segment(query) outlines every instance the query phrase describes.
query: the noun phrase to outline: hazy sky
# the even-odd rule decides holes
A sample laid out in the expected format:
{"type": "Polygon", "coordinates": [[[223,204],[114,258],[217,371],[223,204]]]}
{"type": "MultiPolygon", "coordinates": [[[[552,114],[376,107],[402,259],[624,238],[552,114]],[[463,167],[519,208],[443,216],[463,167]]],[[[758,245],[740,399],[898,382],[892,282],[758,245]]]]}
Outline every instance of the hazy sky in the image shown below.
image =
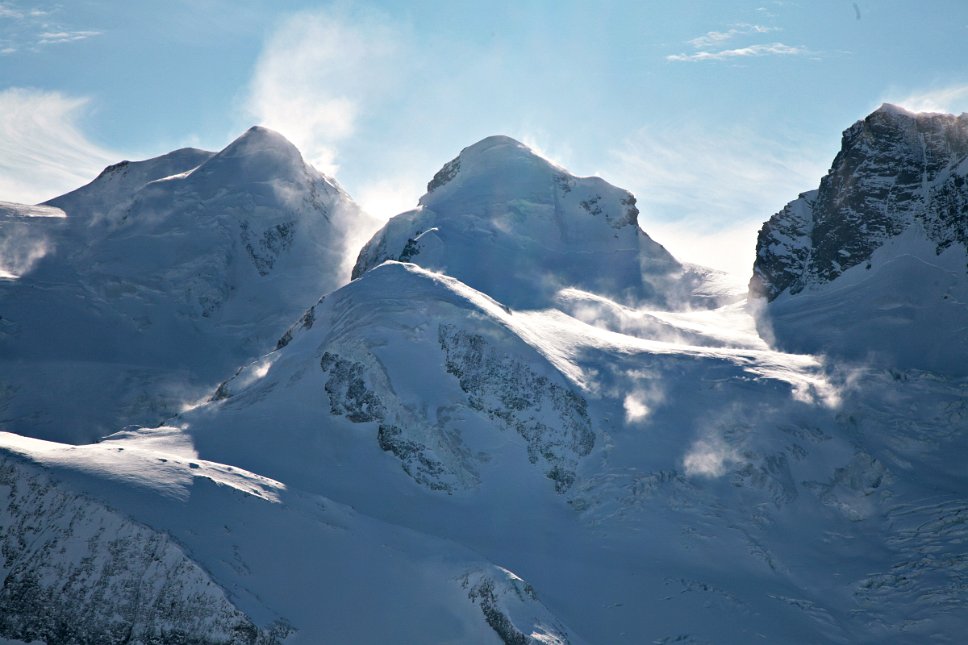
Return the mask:
{"type": "Polygon", "coordinates": [[[0,200],[32,202],[47,199],[89,181],[108,163],[157,155],[187,144],[217,151],[252,124],[261,123],[284,133],[318,168],[332,175],[369,211],[386,218],[413,205],[436,170],[464,147],[490,134],[509,134],[579,175],[598,174],[638,195],[643,228],[680,258],[747,274],[759,224],[802,191],[814,188],[836,154],[842,130],[887,100],[917,110],[968,111],[968,2],[867,0],[602,2],[527,1],[339,2],[201,0],[40,2],[0,0],[0,200]]]}

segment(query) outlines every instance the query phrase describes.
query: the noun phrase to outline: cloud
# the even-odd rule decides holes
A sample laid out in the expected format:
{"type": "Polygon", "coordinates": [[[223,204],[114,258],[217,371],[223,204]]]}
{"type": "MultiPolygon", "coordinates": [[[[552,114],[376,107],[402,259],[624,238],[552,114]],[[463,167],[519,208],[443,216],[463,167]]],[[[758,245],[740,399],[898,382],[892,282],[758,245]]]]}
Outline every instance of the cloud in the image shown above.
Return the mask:
{"type": "Polygon", "coordinates": [[[13,4],[5,2],[0,2],[0,19],[23,20],[23,19],[47,16],[51,12],[35,8],[33,9],[19,9],[13,4]]]}
{"type": "Polygon", "coordinates": [[[21,51],[36,52],[47,46],[81,41],[102,35],[101,31],[89,29],[77,29],[50,19],[62,9],[60,7],[49,10],[34,8],[22,8],[15,3],[3,2],[0,5],[0,54],[6,55],[21,51]]]}
{"type": "Polygon", "coordinates": [[[701,49],[721,44],[734,38],[741,35],[760,34],[774,32],[780,30],[780,28],[753,24],[740,24],[725,31],[711,31],[701,36],[692,39],[686,42],[697,49],[701,49]]]}
{"type": "Polygon", "coordinates": [[[37,41],[39,45],[67,43],[78,41],[101,35],[103,32],[88,30],[80,30],[76,31],[48,31],[40,33],[37,41]]]}
{"type": "MultiPolygon", "coordinates": [[[[968,111],[968,84],[959,84],[934,89],[907,93],[899,97],[889,95],[884,102],[892,103],[914,112],[958,113],[968,111]]],[[[894,91],[895,95],[901,93],[894,91]]]]}
{"type": "Polygon", "coordinates": [[[338,169],[338,145],[355,133],[359,120],[366,117],[366,105],[377,96],[391,91],[394,84],[394,69],[405,54],[399,30],[382,14],[362,11],[350,15],[343,10],[319,10],[293,14],[280,24],[267,40],[256,64],[244,103],[245,114],[261,124],[281,132],[295,144],[312,164],[327,174],[334,175],[338,169]]]}
{"type": "Polygon", "coordinates": [[[744,127],[720,127],[714,129],[682,124],[670,127],[641,129],[609,152],[611,160],[601,174],[617,185],[628,187],[637,196],[642,228],[678,258],[748,277],[753,263],[756,233],[762,223],[800,193],[817,186],[833,153],[798,136],[786,140],[778,137],[766,138],[744,127]]]}
{"type": "Polygon", "coordinates": [[[79,120],[89,103],[87,98],[69,96],[56,92],[19,88],[10,88],[0,92],[0,158],[0,200],[31,203],[48,199],[89,182],[108,164],[118,161],[122,156],[92,142],[80,129],[79,120]]]}
{"type": "Polygon", "coordinates": [[[757,44],[739,48],[716,51],[701,51],[690,54],[674,54],[666,56],[666,60],[676,62],[690,62],[717,61],[741,58],[769,56],[790,56],[805,55],[811,53],[807,48],[800,46],[792,46],[777,42],[767,44],[757,44]]]}

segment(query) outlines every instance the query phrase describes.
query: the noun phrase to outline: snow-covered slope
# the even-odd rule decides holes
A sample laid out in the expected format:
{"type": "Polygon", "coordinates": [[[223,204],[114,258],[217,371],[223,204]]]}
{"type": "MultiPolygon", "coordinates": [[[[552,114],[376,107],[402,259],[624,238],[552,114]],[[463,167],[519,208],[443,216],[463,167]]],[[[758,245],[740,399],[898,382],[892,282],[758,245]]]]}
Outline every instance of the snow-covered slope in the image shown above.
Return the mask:
{"type": "MultiPolygon", "coordinates": [[[[0,485],[4,502],[0,508],[4,560],[0,572],[5,580],[0,595],[0,635],[26,642],[171,643],[177,642],[278,643],[269,630],[260,630],[228,600],[224,591],[212,582],[211,577],[187,556],[167,533],[155,531],[56,481],[41,469],[13,457],[0,463],[0,485]]],[[[284,629],[276,629],[277,635],[284,635],[284,629]]]]}
{"type": "Polygon", "coordinates": [[[914,114],[887,104],[844,132],[842,148],[817,190],[805,193],[764,224],[758,242],[750,295],[765,301],[762,331],[780,346],[796,351],[822,352],[857,361],[872,361],[880,365],[932,370],[961,375],[968,373],[968,261],[968,115],[914,114]]]}
{"type": "Polygon", "coordinates": [[[490,564],[460,545],[370,518],[323,496],[306,494],[239,468],[200,459],[163,440],[139,445],[111,443],[72,447],[0,433],[0,486],[8,491],[3,508],[4,584],[0,597],[0,637],[51,643],[225,643],[253,645],[288,644],[418,642],[445,643],[583,643],[543,606],[532,587],[508,570],[490,564]]]}
{"type": "Polygon", "coordinates": [[[212,157],[214,153],[192,148],[183,148],[155,158],[133,162],[125,160],[107,167],[92,182],[75,190],[45,202],[46,205],[53,206],[72,213],[72,216],[96,219],[107,216],[110,211],[121,202],[125,202],[138,190],[150,182],[192,170],[212,157]]]}
{"type": "Polygon", "coordinates": [[[170,534],[259,630],[288,625],[290,642],[467,642],[610,642],[878,642],[894,638],[926,639],[959,633],[967,572],[959,545],[964,536],[965,474],[956,455],[964,454],[968,414],[965,384],[911,373],[827,373],[813,357],[776,353],[739,328],[730,339],[721,329],[739,314],[732,309],[662,318],[681,334],[705,338],[704,346],[629,336],[590,326],[557,310],[517,312],[448,276],[389,261],[321,300],[278,340],[278,350],[249,365],[219,388],[212,401],[155,428],[129,428],[94,446],[69,447],[0,435],[3,449],[44,465],[66,488],[104,501],[136,521],[170,534]],[[381,621],[360,621],[358,596],[381,621]]]}
{"type": "Polygon", "coordinates": [[[0,228],[14,230],[20,255],[3,254],[5,280],[0,281],[0,425],[8,430],[69,441],[91,440],[129,423],[159,422],[208,392],[239,365],[271,349],[276,338],[308,304],[349,279],[346,245],[353,235],[372,229],[372,223],[334,183],[304,163],[298,151],[278,133],[254,127],[217,154],[185,149],[148,161],[113,165],[88,185],[40,207],[7,207],[0,215],[0,228]],[[36,217],[40,211],[62,217],[36,217]],[[74,422],[84,418],[83,429],[74,422]]]}
{"type": "Polygon", "coordinates": [[[651,303],[670,307],[684,303],[709,305],[709,298],[699,294],[709,272],[682,265],[639,228],[635,196],[596,177],[578,178],[540,157],[524,145],[506,136],[492,136],[462,150],[459,156],[446,164],[429,183],[417,209],[395,216],[363,248],[352,274],[355,278],[388,259],[409,262],[450,275],[514,308],[546,307],[561,289],[571,287],[598,294],[625,304],[651,303]]]}

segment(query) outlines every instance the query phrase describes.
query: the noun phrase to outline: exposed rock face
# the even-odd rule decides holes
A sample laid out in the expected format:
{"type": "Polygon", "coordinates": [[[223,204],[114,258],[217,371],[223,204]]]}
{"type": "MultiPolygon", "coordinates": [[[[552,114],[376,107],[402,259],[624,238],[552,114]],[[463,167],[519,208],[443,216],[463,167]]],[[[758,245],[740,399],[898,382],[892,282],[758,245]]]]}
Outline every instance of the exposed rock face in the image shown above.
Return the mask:
{"type": "Polygon", "coordinates": [[[772,300],[785,290],[794,295],[811,286],[832,282],[849,268],[867,262],[875,250],[916,223],[921,225],[939,254],[953,244],[965,245],[968,239],[968,114],[957,116],[942,114],[913,114],[887,104],[844,132],[841,149],[818,190],[803,194],[766,222],[759,234],[751,293],[772,300]]]}
{"type": "Polygon", "coordinates": [[[479,607],[487,623],[505,645],[568,645],[572,642],[565,627],[558,623],[541,604],[532,586],[511,572],[500,567],[469,571],[460,578],[461,587],[466,593],[468,599],[479,607]]]}
{"type": "Polygon", "coordinates": [[[968,342],[963,332],[968,291],[968,115],[913,114],[887,104],[845,131],[841,150],[817,190],[803,194],[764,224],[759,235],[749,295],[767,304],[759,324],[761,334],[786,351],[817,353],[884,367],[927,370],[959,375],[967,373],[968,342]]]}
{"type": "Polygon", "coordinates": [[[481,411],[506,428],[513,429],[527,441],[529,462],[544,464],[546,476],[555,482],[557,492],[567,491],[575,481],[575,469],[579,458],[590,453],[595,442],[586,402],[580,395],[537,374],[526,365],[505,355],[489,344],[483,335],[466,332],[452,325],[442,324],[439,328],[439,342],[446,355],[445,365],[448,372],[459,378],[461,389],[468,394],[468,403],[472,409],[481,411]],[[542,416],[545,411],[552,412],[551,418],[542,416]]]}
{"type": "Polygon", "coordinates": [[[36,468],[8,458],[0,460],[0,574],[4,580],[0,593],[0,636],[28,642],[41,641],[51,644],[195,644],[270,645],[285,636],[285,629],[273,634],[260,629],[229,601],[224,591],[166,535],[134,522],[95,501],[64,489],[36,468]]]}

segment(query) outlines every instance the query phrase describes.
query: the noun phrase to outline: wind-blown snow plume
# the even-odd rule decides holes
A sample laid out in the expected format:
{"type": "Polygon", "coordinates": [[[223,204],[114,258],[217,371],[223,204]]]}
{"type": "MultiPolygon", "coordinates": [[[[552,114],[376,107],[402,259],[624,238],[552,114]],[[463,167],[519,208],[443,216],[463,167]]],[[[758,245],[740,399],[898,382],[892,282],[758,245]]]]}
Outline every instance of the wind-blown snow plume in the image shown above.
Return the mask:
{"type": "Polygon", "coordinates": [[[904,94],[900,99],[894,96],[886,97],[882,102],[889,102],[903,107],[913,112],[958,113],[968,110],[968,84],[956,84],[943,87],[920,91],[915,91],[904,94]]]}
{"type": "Polygon", "coordinates": [[[4,225],[0,221],[0,278],[18,278],[32,269],[37,262],[51,250],[52,244],[46,236],[38,233],[26,225],[4,225]]]}
{"type": "Polygon", "coordinates": [[[736,451],[717,436],[696,440],[684,458],[683,463],[686,474],[690,476],[719,477],[725,474],[727,467],[737,461],[738,457],[736,451]]]}
{"type": "Polygon", "coordinates": [[[376,93],[385,91],[393,78],[391,71],[400,49],[400,38],[383,15],[373,12],[350,15],[338,10],[297,12],[283,22],[268,39],[257,63],[245,103],[246,112],[262,124],[285,134],[304,154],[308,161],[327,174],[334,175],[338,167],[338,145],[355,131],[357,121],[365,112],[365,105],[376,93]]]}

